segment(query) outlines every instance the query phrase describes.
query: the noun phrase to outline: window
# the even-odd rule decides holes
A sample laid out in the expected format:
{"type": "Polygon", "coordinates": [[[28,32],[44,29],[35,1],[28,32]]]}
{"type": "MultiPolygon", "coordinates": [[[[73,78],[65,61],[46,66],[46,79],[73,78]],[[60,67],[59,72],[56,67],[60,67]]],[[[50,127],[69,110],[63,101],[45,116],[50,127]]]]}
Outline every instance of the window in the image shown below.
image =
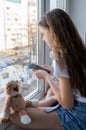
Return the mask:
{"type": "Polygon", "coordinates": [[[41,3],[43,7],[44,1],[42,0],[4,0],[0,0],[0,103],[0,108],[2,108],[3,103],[5,96],[4,89],[7,82],[11,80],[19,80],[21,83],[21,91],[23,95],[27,98],[28,97],[32,97],[33,95],[40,94],[41,94],[42,97],[43,91],[43,87],[40,85],[43,85],[43,81],[39,81],[32,75],[30,70],[28,68],[29,63],[36,63],[43,64],[43,58],[44,52],[40,43],[41,41],[41,37],[38,30],[37,23],[37,22],[39,18],[43,12],[41,5],[41,3]],[[41,52],[42,49],[42,54],[41,52]]]}

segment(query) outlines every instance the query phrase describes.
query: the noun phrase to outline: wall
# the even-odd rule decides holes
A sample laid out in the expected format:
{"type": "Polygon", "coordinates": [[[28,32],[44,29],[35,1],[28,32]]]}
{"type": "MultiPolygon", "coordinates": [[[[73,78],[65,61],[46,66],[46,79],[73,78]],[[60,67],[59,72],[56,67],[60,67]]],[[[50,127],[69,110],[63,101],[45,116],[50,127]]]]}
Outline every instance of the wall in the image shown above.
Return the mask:
{"type": "Polygon", "coordinates": [[[69,0],[69,14],[71,17],[77,28],[79,32],[79,33],[84,41],[85,41],[86,27],[86,0],[69,0]]]}

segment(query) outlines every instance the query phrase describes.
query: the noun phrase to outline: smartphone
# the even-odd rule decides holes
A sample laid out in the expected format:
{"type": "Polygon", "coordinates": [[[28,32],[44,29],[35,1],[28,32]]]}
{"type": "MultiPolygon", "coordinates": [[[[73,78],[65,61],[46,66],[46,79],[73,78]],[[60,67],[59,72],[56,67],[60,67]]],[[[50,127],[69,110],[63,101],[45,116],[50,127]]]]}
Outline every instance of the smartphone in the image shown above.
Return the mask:
{"type": "Polygon", "coordinates": [[[30,65],[29,63],[28,69],[32,69],[41,70],[47,71],[45,72],[50,73],[50,70],[44,68],[40,66],[33,63],[31,63],[30,65]]]}

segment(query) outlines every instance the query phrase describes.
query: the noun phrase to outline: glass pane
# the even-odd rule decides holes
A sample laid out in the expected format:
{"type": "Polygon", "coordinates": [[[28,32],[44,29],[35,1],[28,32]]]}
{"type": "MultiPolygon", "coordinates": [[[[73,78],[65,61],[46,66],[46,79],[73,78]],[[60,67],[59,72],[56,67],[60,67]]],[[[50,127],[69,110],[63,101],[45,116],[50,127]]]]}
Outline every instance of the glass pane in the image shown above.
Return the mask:
{"type": "MultiPolygon", "coordinates": [[[[11,80],[19,80],[21,83],[21,91],[24,96],[27,96],[30,92],[30,96],[38,91],[39,91],[37,79],[31,73],[29,69],[28,68],[29,63],[37,63],[38,61],[38,52],[37,54],[38,46],[38,42],[37,38],[38,36],[37,19],[38,15],[37,10],[38,4],[36,0],[21,0],[21,2],[10,2],[13,0],[0,0],[0,32],[1,30],[0,35],[0,103],[2,100],[3,100],[5,96],[4,89],[6,85],[7,82],[11,80]]],[[[1,105],[1,103],[0,104],[0,109],[3,103],[3,101],[1,105]]]]}

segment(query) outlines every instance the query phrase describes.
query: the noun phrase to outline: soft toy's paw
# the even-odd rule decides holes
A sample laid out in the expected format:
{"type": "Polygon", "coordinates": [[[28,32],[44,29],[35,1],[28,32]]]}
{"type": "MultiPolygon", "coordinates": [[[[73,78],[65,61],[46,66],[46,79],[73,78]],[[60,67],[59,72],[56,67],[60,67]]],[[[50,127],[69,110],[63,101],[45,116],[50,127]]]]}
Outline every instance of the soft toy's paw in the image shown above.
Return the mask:
{"type": "Polygon", "coordinates": [[[5,116],[6,114],[5,113],[1,113],[0,116],[0,123],[2,124],[7,122],[10,121],[10,118],[5,116]]]}
{"type": "Polygon", "coordinates": [[[8,118],[3,118],[5,117],[1,118],[0,119],[0,123],[2,124],[10,121],[10,119],[8,118]]]}
{"type": "Polygon", "coordinates": [[[32,103],[30,100],[26,100],[26,107],[30,107],[32,103]]]}
{"type": "Polygon", "coordinates": [[[35,107],[39,105],[39,100],[37,99],[33,99],[32,101],[31,99],[32,105],[33,106],[35,107]]]}
{"type": "Polygon", "coordinates": [[[25,115],[21,116],[21,122],[24,124],[30,124],[31,123],[31,119],[28,115],[25,115]]]}

